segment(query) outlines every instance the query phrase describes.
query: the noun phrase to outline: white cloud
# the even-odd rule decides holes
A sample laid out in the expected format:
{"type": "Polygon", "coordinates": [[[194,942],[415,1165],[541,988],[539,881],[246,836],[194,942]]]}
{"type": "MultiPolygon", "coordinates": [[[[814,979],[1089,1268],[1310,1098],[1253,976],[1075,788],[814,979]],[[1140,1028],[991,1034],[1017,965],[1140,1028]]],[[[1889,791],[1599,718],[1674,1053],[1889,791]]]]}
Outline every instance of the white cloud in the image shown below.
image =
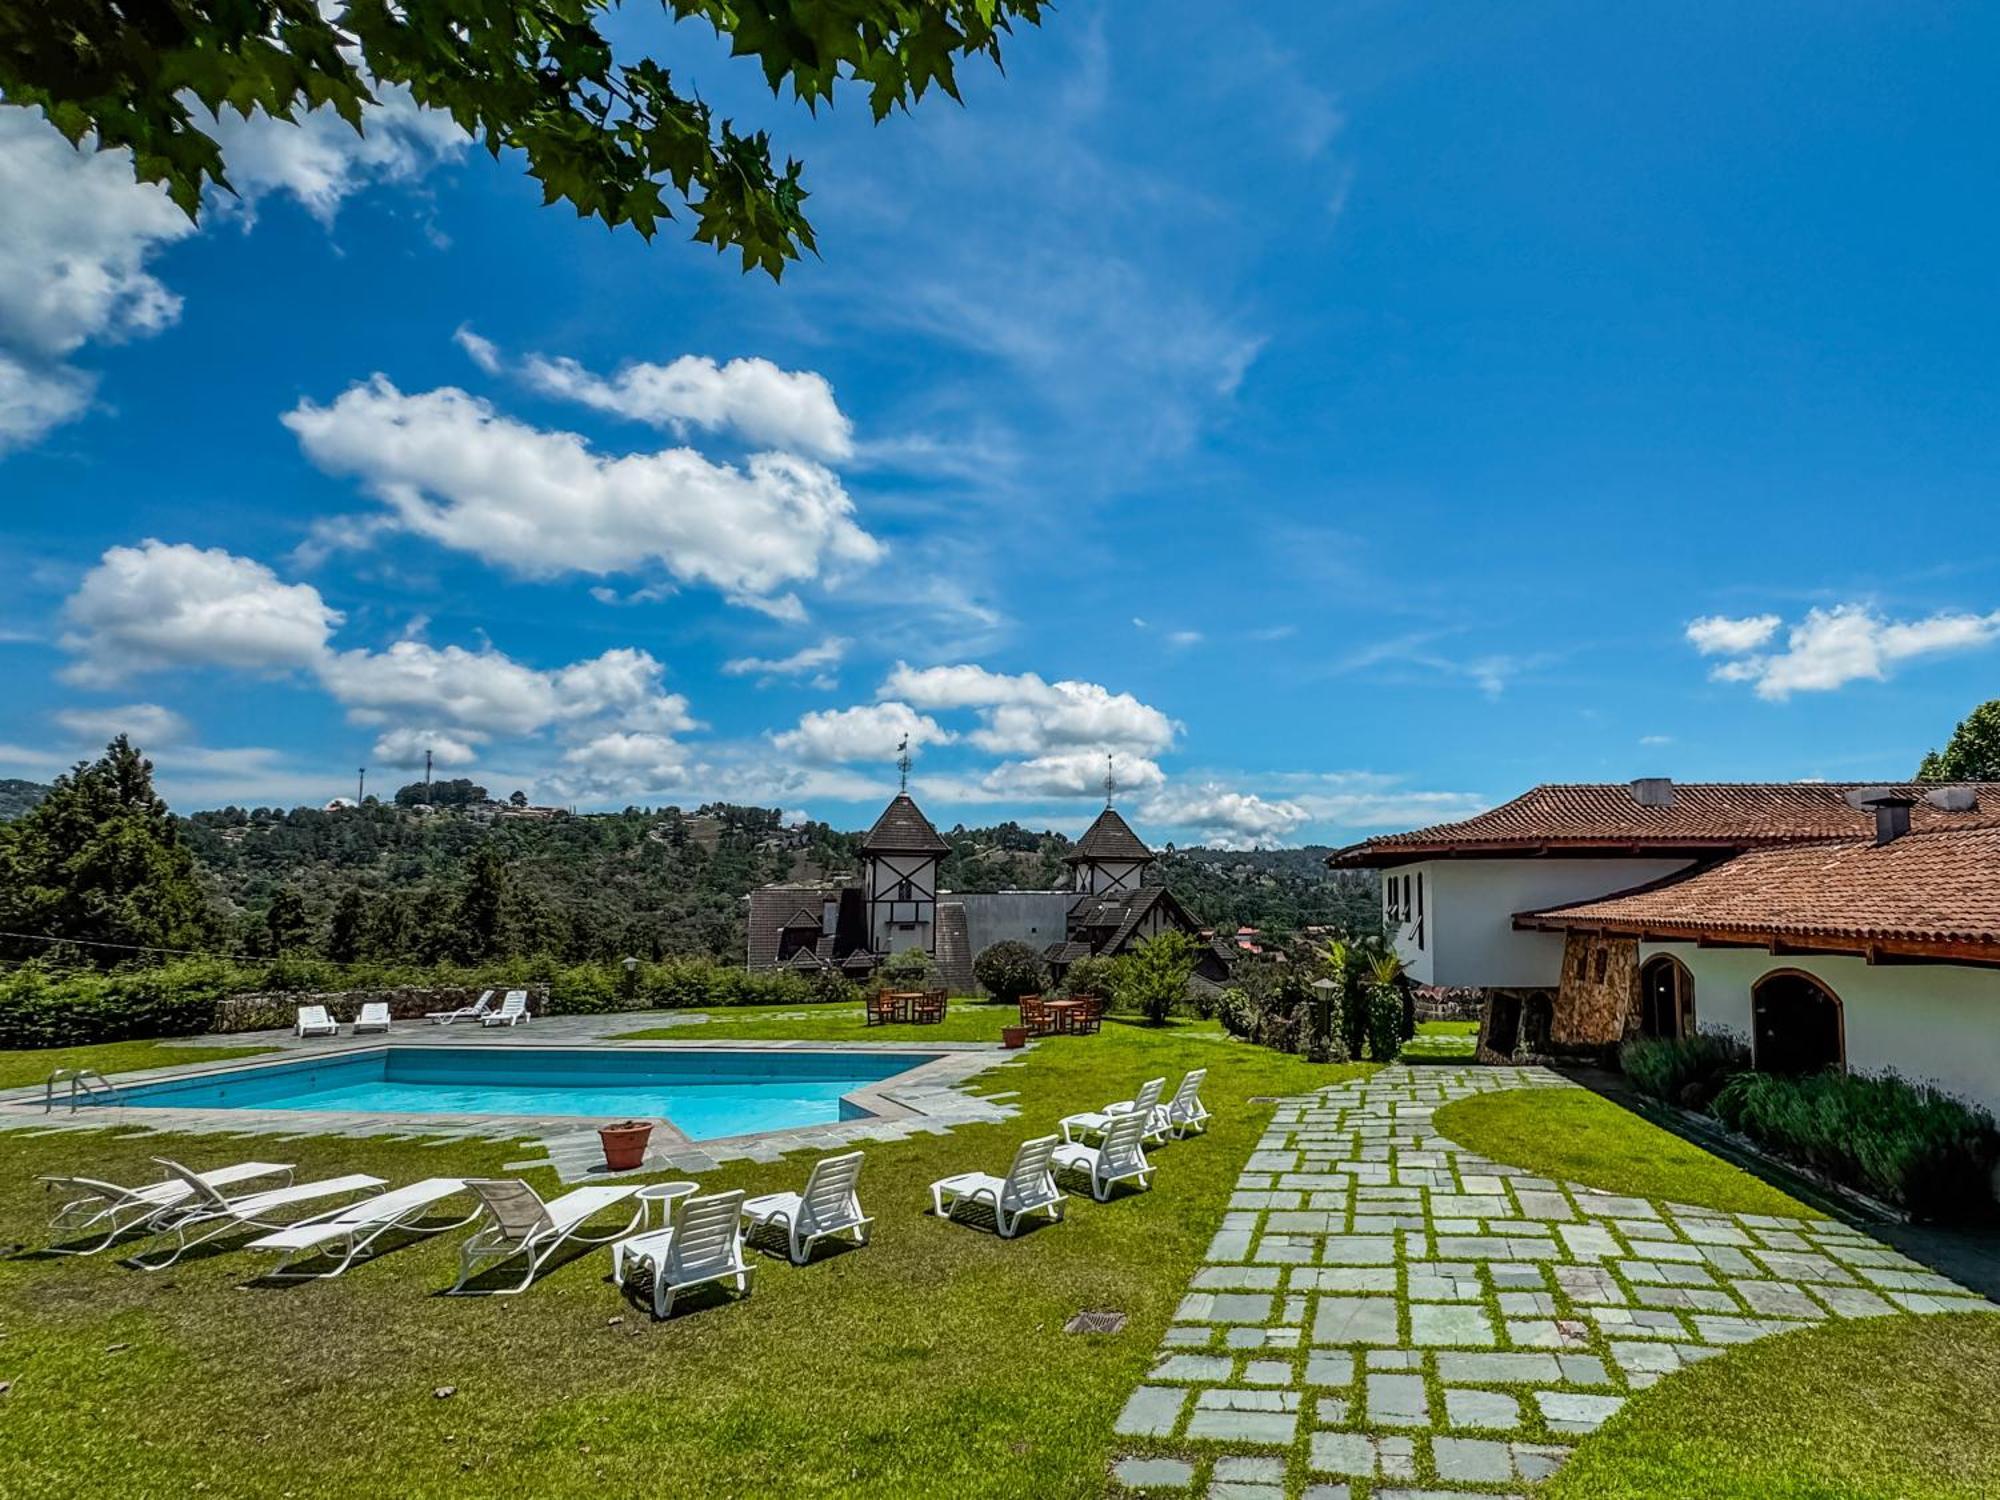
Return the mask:
{"type": "Polygon", "coordinates": [[[204,125],[222,146],[230,180],[241,196],[241,212],[253,219],[257,200],[272,193],[290,194],[322,225],[330,226],[344,200],[372,182],[401,183],[415,180],[440,163],[460,157],[470,140],[447,113],[418,107],[405,85],[370,82],[378,103],[364,112],[365,133],[358,134],[330,108],[313,109],[293,124],[258,115],[245,119],[228,111],[204,125]]]}
{"type": "Polygon", "coordinates": [[[1142,815],[1169,826],[1197,830],[1208,844],[1219,847],[1267,846],[1283,840],[1312,818],[1308,810],[1295,801],[1269,800],[1255,794],[1236,791],[1214,782],[1168,788],[1147,800],[1142,815]]]}
{"type": "Polygon", "coordinates": [[[463,349],[481,371],[488,374],[498,374],[504,366],[504,361],[496,345],[473,331],[469,325],[462,324],[454,331],[453,341],[463,349]]]}
{"type": "MultiPolygon", "coordinates": [[[[1978,649],[2000,638],[2000,613],[1941,612],[1916,620],[1892,621],[1865,604],[1853,603],[1813,609],[1786,633],[1783,650],[1740,655],[1715,667],[1710,675],[1718,681],[1750,683],[1759,697],[1779,702],[1798,692],[1830,691],[1856,680],[1885,680],[1897,667],[1911,660],[1978,649]]],[[[1705,647],[1695,635],[1695,627],[1713,622],[1697,621],[1689,627],[1689,637],[1703,653],[1751,651],[1749,646],[1705,647]]],[[[1773,638],[1776,623],[1759,635],[1746,630],[1737,638],[1760,644],[1773,638]]]]}
{"type": "Polygon", "coordinates": [[[404,727],[389,731],[376,739],[371,752],[371,761],[379,765],[397,768],[415,768],[424,766],[427,751],[435,767],[456,767],[470,765],[478,759],[478,751],[473,741],[477,736],[462,738],[453,734],[420,728],[404,727]]]}
{"type": "MultiPolygon", "coordinates": [[[[1103,796],[1108,758],[1093,751],[1067,751],[999,764],[980,779],[981,790],[999,797],[1054,797],[1103,796]]],[[[1141,756],[1114,754],[1109,758],[1117,792],[1142,792],[1162,786],[1166,778],[1156,762],[1141,756]]]]}
{"type": "Polygon", "coordinates": [[[1183,629],[1170,632],[1166,638],[1169,645],[1176,648],[1185,648],[1201,643],[1205,638],[1204,633],[1198,630],[1183,629]]]}
{"type": "Polygon", "coordinates": [[[0,350],[0,454],[32,443],[53,428],[76,418],[88,407],[95,385],[91,377],[59,362],[32,366],[0,350]]]}
{"type": "Polygon", "coordinates": [[[876,561],[882,545],[855,523],[853,502],[833,472],[809,460],[779,453],[756,453],[741,467],[712,463],[686,447],[618,457],[600,455],[575,433],[537,429],[499,414],[490,404],[451,386],[408,397],[379,375],[353,386],[327,407],[304,401],[283,418],[311,459],[328,472],[351,473],[388,507],[400,527],[440,543],[535,577],[574,571],[600,575],[662,565],[678,579],[712,584],[736,601],[793,616],[802,611],[781,588],[876,561]]]}
{"type": "Polygon", "coordinates": [[[1282,773],[1264,778],[1273,794],[1305,809],[1312,819],[1342,829],[1415,828],[1469,816],[1492,806],[1492,798],[1469,792],[1421,790],[1408,786],[1403,776],[1366,771],[1282,773]]]}
{"type": "Polygon", "coordinates": [[[1691,621],[1686,628],[1686,637],[1702,655],[1745,653],[1761,647],[1775,634],[1782,622],[1775,613],[1748,617],[1704,616],[1691,621]]]}
{"type": "Polygon", "coordinates": [[[900,702],[884,702],[838,710],[813,711],[803,715],[794,729],[773,735],[772,742],[780,750],[815,763],[873,761],[886,764],[894,760],[899,743],[907,736],[911,755],[919,755],[926,746],[951,743],[956,737],[933,719],[900,702]]]}
{"type": "Polygon", "coordinates": [[[343,618],[308,584],[285,584],[265,565],[222,551],[148,539],[136,547],[110,547],[64,606],[68,629],[61,644],[80,658],[62,674],[70,681],[93,686],[110,685],[144,670],[187,665],[217,665],[267,674],[318,664],[330,634],[343,618]]]}
{"type": "Polygon", "coordinates": [[[628,363],[609,379],[594,373],[572,358],[528,355],[520,367],[529,385],[545,394],[571,400],[598,410],[685,435],[691,429],[734,432],[747,441],[838,463],[854,454],[852,423],[838,407],[829,381],[814,371],[786,371],[763,358],[738,358],[722,364],[704,356],[683,355],[666,364],[628,363]]]}
{"type": "Polygon", "coordinates": [[[1164,713],[1126,693],[1114,693],[1100,684],[1077,681],[1047,682],[1033,672],[1015,675],[995,673],[973,663],[917,669],[899,661],[881,687],[879,694],[931,710],[976,709],[983,725],[966,736],[971,743],[995,753],[1037,756],[1055,750],[1079,748],[1124,749],[1144,756],[1170,749],[1178,728],[1164,713]]]}
{"type": "Polygon", "coordinates": [[[835,685],[827,669],[838,667],[852,642],[843,637],[829,637],[814,645],[805,647],[786,656],[777,658],[741,657],[726,661],[722,668],[723,674],[733,676],[758,676],[761,686],[779,678],[809,676],[815,687],[830,688],[835,685]]]}
{"type": "Polygon", "coordinates": [[[186,741],[190,726],[181,715],[163,706],[149,703],[136,703],[113,707],[85,707],[60,710],[53,716],[60,726],[83,739],[106,742],[119,734],[126,734],[141,748],[186,741]]]}

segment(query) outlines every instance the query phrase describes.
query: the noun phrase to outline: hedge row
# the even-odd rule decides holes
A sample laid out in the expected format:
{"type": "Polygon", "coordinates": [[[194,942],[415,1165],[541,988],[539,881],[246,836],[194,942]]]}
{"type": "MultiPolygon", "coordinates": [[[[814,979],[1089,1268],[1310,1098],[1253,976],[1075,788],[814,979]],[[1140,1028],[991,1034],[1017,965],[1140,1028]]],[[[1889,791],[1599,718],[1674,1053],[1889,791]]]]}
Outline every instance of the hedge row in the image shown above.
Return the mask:
{"type": "Polygon", "coordinates": [[[41,1048],[198,1034],[217,1029],[220,1009],[227,1009],[230,1029],[291,1024],[293,997],[331,993],[481,990],[487,988],[527,988],[548,999],[536,1008],[542,1014],[590,1014],[665,1008],[854,1002],[859,992],[841,976],[752,972],[699,959],[681,958],[641,964],[629,975],[622,964],[560,965],[523,959],[473,967],[407,968],[282,960],[260,965],[200,960],[102,974],[61,972],[26,966],[0,979],[0,1048],[41,1048]],[[251,996],[267,1003],[223,1007],[231,998],[251,996]]]}

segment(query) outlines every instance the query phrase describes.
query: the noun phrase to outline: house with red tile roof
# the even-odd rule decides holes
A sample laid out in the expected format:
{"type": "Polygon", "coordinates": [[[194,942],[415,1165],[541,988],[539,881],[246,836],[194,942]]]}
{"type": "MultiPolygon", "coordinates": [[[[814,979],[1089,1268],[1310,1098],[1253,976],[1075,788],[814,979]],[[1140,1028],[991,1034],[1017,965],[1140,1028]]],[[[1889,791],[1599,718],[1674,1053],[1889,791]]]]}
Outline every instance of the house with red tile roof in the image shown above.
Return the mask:
{"type": "Polygon", "coordinates": [[[1471,819],[1371,840],[1334,854],[1329,864],[1382,871],[1385,922],[1418,983],[1486,990],[1482,1053],[1607,1049],[1629,1036],[1728,1030],[1751,1047],[1759,1067],[1792,1072],[1835,1066],[1894,1071],[2000,1107],[2000,784],[1870,785],[1824,783],[1683,785],[1651,779],[1624,785],[1546,785],[1471,819]]]}

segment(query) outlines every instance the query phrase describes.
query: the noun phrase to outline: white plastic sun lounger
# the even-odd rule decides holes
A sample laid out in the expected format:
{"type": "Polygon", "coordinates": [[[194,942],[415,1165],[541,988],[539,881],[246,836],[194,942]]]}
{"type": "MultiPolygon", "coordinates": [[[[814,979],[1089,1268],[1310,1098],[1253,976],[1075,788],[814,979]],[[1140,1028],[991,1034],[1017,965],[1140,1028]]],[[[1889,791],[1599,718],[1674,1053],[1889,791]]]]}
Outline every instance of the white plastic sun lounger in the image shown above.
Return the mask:
{"type": "Polygon", "coordinates": [[[630,1199],[641,1184],[581,1187],[546,1203],[529,1183],[516,1179],[469,1179],[464,1185],[479,1197],[485,1221],[462,1247],[458,1279],[446,1295],[479,1295],[485,1290],[466,1286],[474,1275],[517,1256],[527,1259],[527,1268],[519,1284],[493,1289],[495,1295],[524,1292],[551,1256],[569,1241],[595,1246],[630,1235],[646,1212],[643,1201],[628,1220],[609,1234],[590,1237],[579,1232],[585,1222],[605,1209],[630,1199]]]}
{"type": "Polygon", "coordinates": [[[188,1249],[241,1229],[273,1231],[286,1227],[287,1221],[274,1216],[286,1209],[332,1196],[373,1191],[383,1186],[385,1180],[360,1173],[320,1180],[228,1198],[179,1164],[162,1157],[158,1164],[194,1189],[182,1204],[165,1211],[149,1226],[158,1234],[173,1234],[176,1242],[172,1251],[163,1257],[132,1256],[128,1263],[146,1270],[160,1270],[176,1262],[188,1249]]]}
{"type": "Polygon", "coordinates": [[[1199,1097],[1199,1088],[1206,1075],[1206,1068],[1198,1068],[1189,1071],[1183,1078],[1170,1099],[1154,1110],[1153,1121],[1156,1130],[1171,1132],[1176,1139],[1183,1139],[1191,1133],[1205,1133],[1209,1114],[1199,1097]]]}
{"type": "Polygon", "coordinates": [[[333,1020],[324,1006],[316,1004],[298,1007],[295,1033],[298,1037],[317,1036],[337,1036],[339,1032],[338,1023],[333,1020]]]}
{"type": "Polygon", "coordinates": [[[1066,1197],[1057,1187],[1051,1169],[1052,1154],[1059,1143],[1057,1136],[1034,1138],[1021,1144],[1005,1178],[974,1172],[960,1174],[937,1181],[932,1186],[934,1211],[941,1217],[949,1217],[960,1203],[990,1203],[1001,1237],[1013,1237],[1023,1216],[1039,1212],[1056,1221],[1063,1217],[1066,1197]]]}
{"type": "Polygon", "coordinates": [[[527,993],[523,990],[512,990],[507,992],[499,1010],[485,1014],[481,1018],[482,1025],[488,1027],[527,1024],[531,1018],[527,1009],[527,993]]]}
{"type": "Polygon", "coordinates": [[[1149,1139],[1164,1139],[1165,1127],[1154,1120],[1166,1079],[1162,1077],[1147,1081],[1131,1100],[1111,1102],[1099,1110],[1066,1116],[1059,1122],[1065,1143],[1074,1143],[1080,1138],[1102,1137],[1119,1115],[1131,1112],[1139,1113],[1148,1123],[1148,1129],[1144,1132],[1149,1139]]]}
{"type": "Polygon", "coordinates": [[[856,1245],[866,1245],[871,1218],[863,1214],[856,1190],[864,1153],[856,1152],[820,1159],[811,1170],[802,1193],[779,1192],[748,1199],[741,1205],[747,1234],[765,1226],[783,1227],[789,1237],[789,1259],[798,1266],[808,1263],[814,1243],[835,1236],[850,1236],[856,1245]]]}
{"type": "Polygon", "coordinates": [[[391,1030],[390,1008],[385,1002],[372,1002],[363,1004],[351,1029],[352,1034],[358,1035],[365,1031],[378,1031],[386,1034],[391,1030]]]}
{"type": "MultiPolygon", "coordinates": [[[[462,1178],[435,1178],[417,1182],[288,1226],[248,1243],[246,1249],[282,1252],[284,1258],[263,1275],[268,1279],[331,1279],[373,1253],[374,1241],[392,1230],[416,1231],[426,1212],[439,1201],[465,1191],[462,1178]],[[330,1269],[300,1273],[289,1271],[294,1262],[322,1256],[334,1261],[330,1269]]],[[[423,1233],[439,1233],[468,1224],[483,1210],[476,1208],[465,1217],[426,1229],[423,1233]]]]}
{"type": "Polygon", "coordinates": [[[733,1279],[740,1294],[749,1295],[752,1266],[744,1259],[738,1227],[745,1203],[741,1190],[686,1199],[676,1207],[672,1228],[641,1235],[629,1242],[621,1259],[621,1289],[635,1267],[644,1266],[651,1275],[654,1317],[662,1320],[669,1316],[677,1293],[699,1285],[733,1279]]]}
{"type": "MultiPolygon", "coordinates": [[[[87,1177],[48,1175],[39,1179],[51,1188],[70,1195],[51,1219],[51,1231],[60,1236],[104,1232],[101,1239],[85,1247],[50,1246],[51,1254],[91,1254],[103,1250],[127,1231],[141,1226],[183,1203],[195,1190],[186,1182],[174,1176],[135,1189],[87,1177]]],[[[245,1162],[198,1174],[200,1181],[212,1188],[219,1189],[255,1179],[281,1175],[289,1186],[293,1169],[290,1164],[245,1162]]]]}
{"type": "Polygon", "coordinates": [[[1141,1189],[1149,1188],[1152,1169],[1144,1155],[1143,1140],[1149,1118],[1134,1111],[1116,1115],[1104,1133],[1101,1148],[1069,1142],[1054,1149],[1052,1159],[1056,1168],[1077,1173],[1088,1178],[1092,1195],[1099,1202],[1109,1201],[1114,1185],[1120,1181],[1136,1179],[1141,1189]]]}
{"type": "Polygon", "coordinates": [[[489,989],[482,992],[473,1005],[446,1011],[427,1013],[426,1018],[435,1024],[449,1025],[458,1020],[483,1019],[489,1012],[494,991],[489,989]]]}

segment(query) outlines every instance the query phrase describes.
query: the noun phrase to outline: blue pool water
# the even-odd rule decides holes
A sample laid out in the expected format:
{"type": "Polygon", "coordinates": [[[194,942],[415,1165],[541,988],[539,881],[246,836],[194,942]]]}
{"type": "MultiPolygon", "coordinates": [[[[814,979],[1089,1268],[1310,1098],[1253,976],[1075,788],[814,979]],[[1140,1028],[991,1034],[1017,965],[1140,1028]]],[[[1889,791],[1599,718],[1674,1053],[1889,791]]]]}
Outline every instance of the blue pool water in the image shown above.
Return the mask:
{"type": "Polygon", "coordinates": [[[197,1078],[120,1088],[120,1101],[133,1107],[375,1112],[388,1114],[576,1116],[603,1119],[668,1118],[691,1139],[700,1140],[834,1122],[867,1114],[843,1096],[932,1060],[938,1054],[808,1052],[416,1047],[389,1047],[335,1057],[236,1069],[197,1078]]]}

